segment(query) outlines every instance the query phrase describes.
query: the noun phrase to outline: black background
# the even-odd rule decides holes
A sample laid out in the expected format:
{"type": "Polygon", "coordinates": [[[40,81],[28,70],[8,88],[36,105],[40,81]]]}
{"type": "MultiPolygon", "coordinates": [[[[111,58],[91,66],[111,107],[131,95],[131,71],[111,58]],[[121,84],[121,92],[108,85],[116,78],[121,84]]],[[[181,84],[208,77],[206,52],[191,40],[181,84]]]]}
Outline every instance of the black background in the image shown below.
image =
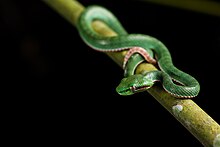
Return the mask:
{"type": "MultiPolygon", "coordinates": [[[[145,146],[158,146],[162,144],[166,146],[201,146],[200,142],[192,135],[168,112],[148,93],[140,93],[132,96],[124,97],[120,96],[115,92],[115,88],[119,83],[123,76],[123,70],[107,56],[104,54],[93,50],[84,44],[78,34],[77,29],[44,3],[40,1],[36,1],[24,0],[20,1],[12,0],[0,1],[0,7],[1,21],[0,28],[1,32],[2,68],[2,91],[6,95],[2,95],[2,99],[7,100],[5,112],[10,112],[8,117],[12,119],[11,124],[15,130],[21,131],[19,125],[14,124],[22,123],[23,128],[29,128],[27,132],[32,133],[39,133],[44,137],[55,136],[59,138],[64,134],[67,138],[74,139],[73,135],[78,128],[81,132],[75,134],[84,140],[80,143],[86,143],[105,146],[111,144],[140,146],[137,144],[142,144],[145,146]]],[[[111,10],[118,18],[129,33],[138,33],[147,34],[155,37],[162,41],[170,50],[175,66],[197,78],[201,85],[201,93],[193,100],[213,118],[216,122],[220,123],[220,113],[218,92],[219,90],[218,65],[220,42],[220,17],[170,7],[132,0],[122,1],[115,1],[95,0],[93,1],[81,0],[81,4],[87,6],[91,4],[95,4],[103,6],[111,10]]]]}

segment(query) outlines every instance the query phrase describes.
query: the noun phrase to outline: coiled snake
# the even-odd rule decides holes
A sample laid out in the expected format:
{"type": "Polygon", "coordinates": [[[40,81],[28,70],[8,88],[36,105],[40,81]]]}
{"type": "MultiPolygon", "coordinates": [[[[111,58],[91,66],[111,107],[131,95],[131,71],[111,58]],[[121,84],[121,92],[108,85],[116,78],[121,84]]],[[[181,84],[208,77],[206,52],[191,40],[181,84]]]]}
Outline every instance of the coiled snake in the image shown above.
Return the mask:
{"type": "Polygon", "coordinates": [[[167,92],[176,97],[181,98],[191,98],[197,96],[200,90],[200,86],[198,82],[195,78],[188,74],[178,69],[173,65],[172,61],[171,56],[166,46],[160,41],[152,36],[140,34],[128,34],[126,30],[122,26],[117,18],[108,10],[100,6],[89,6],[82,12],[78,20],[77,24],[77,28],[81,37],[89,46],[98,51],[105,52],[116,52],[124,50],[128,50],[126,55],[124,58],[124,77],[121,82],[115,90],[121,95],[129,95],[146,90],[153,86],[156,81],[160,81],[167,92]],[[95,32],[91,24],[95,20],[99,20],[103,22],[107,25],[114,31],[119,35],[111,37],[106,37],[99,34],[95,32]],[[157,71],[143,72],[140,74],[134,74],[136,67],[144,61],[159,65],[160,70],[157,71]]]}

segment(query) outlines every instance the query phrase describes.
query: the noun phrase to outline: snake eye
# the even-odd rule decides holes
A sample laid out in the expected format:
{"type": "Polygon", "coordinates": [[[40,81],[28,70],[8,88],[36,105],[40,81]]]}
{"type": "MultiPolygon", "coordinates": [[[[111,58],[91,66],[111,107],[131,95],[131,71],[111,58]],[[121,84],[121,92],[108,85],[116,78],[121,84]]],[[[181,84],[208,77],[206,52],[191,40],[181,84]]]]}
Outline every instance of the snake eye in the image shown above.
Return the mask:
{"type": "Polygon", "coordinates": [[[133,93],[134,92],[136,91],[136,87],[135,86],[131,86],[130,89],[133,93]]]}

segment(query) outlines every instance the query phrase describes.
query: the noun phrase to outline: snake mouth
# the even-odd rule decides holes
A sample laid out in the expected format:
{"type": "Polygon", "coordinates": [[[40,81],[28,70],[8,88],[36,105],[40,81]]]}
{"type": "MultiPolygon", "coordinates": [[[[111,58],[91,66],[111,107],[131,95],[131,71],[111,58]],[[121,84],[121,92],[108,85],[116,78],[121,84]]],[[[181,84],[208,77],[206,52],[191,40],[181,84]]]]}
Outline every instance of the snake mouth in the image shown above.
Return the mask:
{"type": "Polygon", "coordinates": [[[123,90],[118,87],[117,86],[116,91],[119,93],[117,94],[124,95],[130,95],[140,92],[142,92],[152,87],[153,86],[141,86],[135,87],[137,86],[131,86],[131,87],[124,89],[123,90]]]}
{"type": "Polygon", "coordinates": [[[130,87],[131,91],[135,93],[144,91],[152,87],[150,86],[139,86],[137,87],[134,86],[130,87]]]}

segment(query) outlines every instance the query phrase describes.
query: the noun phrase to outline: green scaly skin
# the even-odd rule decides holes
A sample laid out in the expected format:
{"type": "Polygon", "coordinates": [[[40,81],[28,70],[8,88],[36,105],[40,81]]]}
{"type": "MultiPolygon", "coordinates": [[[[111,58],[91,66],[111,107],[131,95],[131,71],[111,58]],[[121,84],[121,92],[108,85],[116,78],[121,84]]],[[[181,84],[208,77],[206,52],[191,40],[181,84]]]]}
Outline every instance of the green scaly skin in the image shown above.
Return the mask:
{"type": "Polygon", "coordinates": [[[156,81],[161,81],[163,86],[166,91],[174,96],[181,98],[191,98],[197,96],[200,90],[200,86],[197,80],[188,74],[183,72],[175,67],[172,62],[171,56],[166,46],[161,42],[155,38],[151,36],[140,34],[128,34],[117,19],[111,12],[104,8],[99,6],[89,6],[83,11],[78,20],[77,24],[77,28],[82,38],[89,46],[98,51],[105,52],[115,52],[120,51],[134,47],[143,47],[153,59],[155,53],[158,65],[161,71],[144,72],[141,74],[134,74],[135,69],[144,59],[141,54],[137,54],[132,55],[126,64],[124,74],[125,78],[123,78],[121,82],[115,90],[121,95],[130,95],[139,92],[144,91],[149,88],[153,86],[156,81]],[[107,25],[114,31],[118,34],[118,36],[110,37],[105,37],[95,32],[91,25],[94,20],[99,20],[103,22],[107,25]],[[177,84],[172,81],[176,81],[182,85],[177,84]]]}

